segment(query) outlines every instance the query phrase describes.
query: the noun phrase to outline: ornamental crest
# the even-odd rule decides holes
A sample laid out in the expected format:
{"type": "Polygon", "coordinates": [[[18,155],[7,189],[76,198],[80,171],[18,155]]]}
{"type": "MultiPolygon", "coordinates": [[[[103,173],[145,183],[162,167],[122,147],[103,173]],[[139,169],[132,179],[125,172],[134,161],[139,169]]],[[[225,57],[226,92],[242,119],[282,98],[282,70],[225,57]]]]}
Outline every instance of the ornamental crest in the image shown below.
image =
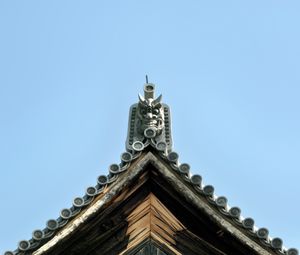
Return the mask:
{"type": "Polygon", "coordinates": [[[139,102],[131,106],[130,111],[129,118],[129,122],[128,135],[126,143],[126,147],[128,151],[135,149],[143,148],[150,144],[158,149],[170,151],[172,146],[171,134],[170,121],[170,110],[167,105],[162,103],[162,94],[155,99],[155,85],[151,83],[146,83],[144,87],[144,96],[139,95],[139,102]]]}

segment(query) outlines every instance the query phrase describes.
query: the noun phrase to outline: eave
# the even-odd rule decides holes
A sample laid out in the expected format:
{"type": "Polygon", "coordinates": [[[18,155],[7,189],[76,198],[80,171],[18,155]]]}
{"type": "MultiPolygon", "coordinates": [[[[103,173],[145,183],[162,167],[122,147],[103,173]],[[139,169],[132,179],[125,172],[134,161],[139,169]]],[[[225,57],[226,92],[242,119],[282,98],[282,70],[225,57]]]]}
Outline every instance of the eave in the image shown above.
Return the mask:
{"type": "MultiPolygon", "coordinates": [[[[160,174],[175,190],[179,192],[189,205],[203,212],[224,231],[229,233],[243,244],[252,250],[253,250],[253,254],[272,255],[277,253],[269,248],[259,243],[255,235],[254,236],[244,229],[240,227],[236,221],[230,217],[225,217],[214,205],[209,202],[206,196],[198,192],[193,185],[184,177],[177,178],[181,176],[173,170],[168,163],[155,153],[149,151],[143,153],[131,166],[128,170],[119,176],[117,180],[103,191],[88,208],[83,211],[58,232],[54,237],[33,253],[35,255],[47,254],[70,236],[91,219],[98,213],[104,210],[110,206],[113,200],[119,201],[126,195],[121,192],[125,190],[141,176],[145,170],[146,166],[150,164],[154,166],[160,174]]],[[[130,192],[133,192],[137,187],[130,192]]]]}

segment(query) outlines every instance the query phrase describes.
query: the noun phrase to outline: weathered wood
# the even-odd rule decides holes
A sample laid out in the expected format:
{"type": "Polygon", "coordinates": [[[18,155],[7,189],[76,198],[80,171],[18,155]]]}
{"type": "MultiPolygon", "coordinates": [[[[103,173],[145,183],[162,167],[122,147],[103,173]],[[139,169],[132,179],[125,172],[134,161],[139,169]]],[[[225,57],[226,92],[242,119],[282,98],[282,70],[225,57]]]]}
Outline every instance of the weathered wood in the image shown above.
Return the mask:
{"type": "Polygon", "coordinates": [[[91,205],[68,224],[47,243],[34,253],[34,255],[60,255],[65,254],[80,255],[84,254],[93,255],[133,254],[133,250],[146,240],[151,240],[164,245],[164,249],[157,249],[168,254],[202,254],[206,255],[241,254],[253,254],[269,255],[274,253],[268,251],[250,238],[233,224],[230,220],[226,219],[202,197],[198,194],[185,182],[164,162],[149,151],[132,165],[130,169],[119,177],[119,180],[112,185],[101,195],[91,205]]]}
{"type": "Polygon", "coordinates": [[[149,239],[150,237],[159,236],[162,242],[171,250],[176,254],[181,254],[174,247],[176,243],[174,239],[176,232],[184,229],[184,227],[159,201],[151,192],[137,208],[127,217],[127,221],[129,225],[127,233],[129,236],[129,243],[126,250],[124,250],[121,254],[125,253],[146,239],[149,239]]]}

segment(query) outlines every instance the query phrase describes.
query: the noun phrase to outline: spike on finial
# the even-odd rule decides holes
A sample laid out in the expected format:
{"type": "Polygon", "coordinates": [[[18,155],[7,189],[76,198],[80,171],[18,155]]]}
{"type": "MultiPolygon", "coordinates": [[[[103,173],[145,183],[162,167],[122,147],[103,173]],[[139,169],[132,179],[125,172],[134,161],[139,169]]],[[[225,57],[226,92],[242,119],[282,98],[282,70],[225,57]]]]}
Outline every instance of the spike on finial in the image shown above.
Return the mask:
{"type": "Polygon", "coordinates": [[[148,75],[146,75],[146,84],[148,84],[148,75]]]}

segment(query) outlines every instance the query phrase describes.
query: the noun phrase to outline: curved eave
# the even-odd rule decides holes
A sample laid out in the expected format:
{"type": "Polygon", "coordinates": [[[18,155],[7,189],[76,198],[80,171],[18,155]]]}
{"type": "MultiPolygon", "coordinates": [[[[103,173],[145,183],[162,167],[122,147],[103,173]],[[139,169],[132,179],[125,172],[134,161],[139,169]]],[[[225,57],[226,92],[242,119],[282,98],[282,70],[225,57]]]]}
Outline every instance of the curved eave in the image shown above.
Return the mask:
{"type": "Polygon", "coordinates": [[[230,233],[243,243],[259,254],[264,255],[269,255],[274,254],[269,251],[260,245],[222,215],[215,210],[203,197],[189,187],[184,179],[178,179],[178,177],[166,163],[162,159],[151,152],[148,152],[141,156],[134,165],[123,174],[121,178],[109,187],[92,205],[79,215],[61,230],[50,240],[44,245],[32,254],[35,255],[41,255],[52,249],[80,227],[84,224],[100,210],[109,205],[110,201],[120,194],[124,188],[131,184],[142,172],[147,164],[152,164],[159,172],[176,190],[180,191],[181,195],[193,206],[203,211],[210,216],[213,221],[225,230],[230,233]]]}
{"type": "Polygon", "coordinates": [[[279,238],[271,239],[268,235],[266,238],[259,235],[259,229],[254,226],[250,229],[244,226],[243,218],[232,214],[228,206],[225,207],[221,206],[216,202],[218,198],[213,194],[208,194],[205,191],[206,187],[202,187],[201,181],[201,177],[197,175],[190,176],[188,164],[178,164],[178,154],[174,152],[167,153],[163,151],[159,151],[153,144],[149,143],[143,148],[143,151],[133,151],[133,154],[126,152],[122,155],[122,164],[114,164],[110,166],[110,174],[107,176],[100,176],[98,179],[98,184],[93,188],[97,191],[94,195],[90,195],[80,198],[84,203],[80,206],[74,206],[69,210],[74,213],[67,219],[62,219],[61,216],[54,222],[58,222],[58,227],[52,230],[47,227],[40,231],[49,235],[40,240],[32,239],[28,241],[23,241],[30,243],[30,249],[23,251],[19,248],[13,252],[6,252],[5,255],[27,255],[31,254],[36,255],[44,254],[49,250],[69,236],[100,210],[109,205],[109,202],[115,197],[139,175],[148,164],[152,164],[160,173],[185,199],[190,205],[203,211],[217,224],[236,238],[242,243],[257,253],[262,255],[273,254],[278,254],[297,255],[298,251],[294,248],[287,250],[281,247],[277,248],[272,246],[274,240],[280,240],[279,238]],[[105,183],[99,185],[99,178],[104,179],[105,183]],[[198,177],[198,182],[195,181],[194,177],[198,177]],[[123,157],[127,153],[126,157],[123,157]]]}

